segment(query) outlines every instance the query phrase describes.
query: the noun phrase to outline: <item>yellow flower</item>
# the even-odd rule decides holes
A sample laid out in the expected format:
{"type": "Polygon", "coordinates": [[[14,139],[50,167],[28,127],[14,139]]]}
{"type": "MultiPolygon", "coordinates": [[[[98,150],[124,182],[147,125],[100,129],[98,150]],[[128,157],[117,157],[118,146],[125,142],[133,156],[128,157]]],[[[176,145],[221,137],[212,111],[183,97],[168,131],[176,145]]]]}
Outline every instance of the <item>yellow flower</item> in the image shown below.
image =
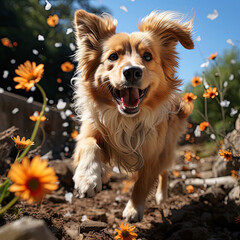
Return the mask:
{"type": "Polygon", "coordinates": [[[59,18],[55,13],[52,17],[51,14],[47,19],[47,23],[50,27],[54,27],[58,24],[59,20],[59,18]]]}
{"type": "Polygon", "coordinates": [[[185,93],[183,97],[185,102],[189,103],[196,99],[198,97],[192,93],[185,93]]]}
{"type": "Polygon", "coordinates": [[[3,46],[7,47],[12,48],[13,46],[11,42],[8,38],[1,38],[1,43],[2,41],[3,46]]]}
{"type": "Polygon", "coordinates": [[[209,123],[205,121],[203,122],[201,122],[199,126],[200,131],[204,131],[209,125],[209,123]]]}
{"type": "Polygon", "coordinates": [[[219,153],[219,154],[223,159],[224,157],[224,160],[232,161],[232,153],[228,151],[224,150],[220,150],[219,153]]]}
{"type": "Polygon", "coordinates": [[[196,76],[192,78],[191,82],[193,87],[195,87],[201,84],[202,81],[200,77],[198,76],[196,76]]]}
{"type": "Polygon", "coordinates": [[[185,161],[190,162],[192,159],[192,153],[191,152],[187,150],[184,154],[184,157],[185,161]]]}
{"type": "Polygon", "coordinates": [[[58,187],[57,183],[58,179],[53,168],[47,166],[49,161],[45,160],[41,160],[39,156],[35,156],[31,161],[26,157],[23,158],[22,163],[14,163],[11,167],[9,171],[8,176],[13,183],[8,190],[15,193],[15,195],[20,197],[23,199],[28,201],[28,203],[32,203],[35,201],[40,203],[45,195],[57,189],[58,187]]]}
{"type": "Polygon", "coordinates": [[[44,66],[43,64],[39,64],[37,67],[35,62],[26,61],[25,63],[17,67],[19,68],[15,70],[15,73],[20,76],[18,76],[13,79],[14,81],[20,83],[14,87],[17,89],[24,89],[27,91],[29,91],[35,84],[41,80],[44,70],[44,66]]]}
{"type": "Polygon", "coordinates": [[[74,65],[68,61],[64,62],[66,63],[61,64],[61,68],[63,72],[70,72],[74,69],[74,65]]]}
{"type": "Polygon", "coordinates": [[[17,138],[13,137],[12,138],[15,143],[15,145],[18,150],[22,150],[26,148],[26,147],[34,144],[34,142],[33,142],[29,139],[25,140],[25,137],[22,138],[22,141],[19,136],[15,137],[17,138]]]}
{"type": "Polygon", "coordinates": [[[218,96],[217,88],[216,87],[212,88],[210,87],[206,90],[207,91],[203,93],[203,97],[206,98],[212,98],[212,99],[216,97],[217,96],[218,96]]]}
{"type": "Polygon", "coordinates": [[[79,132],[77,130],[73,130],[71,134],[71,137],[74,139],[78,136],[79,132]]]}
{"type": "Polygon", "coordinates": [[[119,229],[115,229],[115,231],[119,234],[113,238],[116,240],[118,239],[123,240],[136,240],[137,234],[132,231],[135,229],[135,226],[133,226],[129,227],[127,222],[125,225],[122,222],[119,224],[120,230],[119,229]]]}
{"type": "Polygon", "coordinates": [[[231,170],[231,174],[233,178],[234,177],[236,179],[238,179],[238,172],[234,170],[231,170]]]}
{"type": "Polygon", "coordinates": [[[216,52],[212,54],[211,54],[209,58],[207,59],[213,60],[217,57],[218,53],[216,52]]]}
{"type": "MultiPolygon", "coordinates": [[[[39,119],[39,114],[37,111],[37,115],[33,115],[29,117],[29,119],[35,122],[39,119]]],[[[42,116],[40,120],[42,122],[46,120],[46,117],[44,116],[42,116]]]]}

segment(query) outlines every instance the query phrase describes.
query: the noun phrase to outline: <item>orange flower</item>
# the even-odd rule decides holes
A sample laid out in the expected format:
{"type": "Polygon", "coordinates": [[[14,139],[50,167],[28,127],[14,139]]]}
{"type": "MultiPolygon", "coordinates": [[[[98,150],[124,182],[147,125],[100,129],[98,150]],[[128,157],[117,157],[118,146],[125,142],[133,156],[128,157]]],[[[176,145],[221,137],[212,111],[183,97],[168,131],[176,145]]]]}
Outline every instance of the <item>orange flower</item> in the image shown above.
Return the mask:
{"type": "Polygon", "coordinates": [[[71,134],[71,137],[74,139],[78,136],[79,132],[77,130],[73,130],[71,134]]]}
{"type": "Polygon", "coordinates": [[[18,76],[13,79],[14,81],[20,83],[14,87],[17,89],[26,89],[26,91],[29,91],[35,84],[41,80],[44,70],[44,66],[43,64],[39,64],[37,67],[35,62],[26,61],[25,63],[17,67],[19,68],[15,70],[15,73],[20,76],[18,76]]]}
{"type": "Polygon", "coordinates": [[[240,222],[240,215],[236,217],[235,218],[235,222],[236,224],[240,222]]]}
{"type": "Polygon", "coordinates": [[[184,101],[188,103],[189,103],[196,99],[198,97],[192,93],[185,93],[183,99],[184,97],[184,101]]]}
{"type": "Polygon", "coordinates": [[[115,231],[119,234],[113,238],[116,240],[118,239],[123,240],[136,240],[137,234],[132,231],[135,229],[135,226],[133,226],[129,227],[127,222],[125,225],[122,222],[119,224],[120,230],[119,229],[115,229],[115,231]]]}
{"type": "Polygon", "coordinates": [[[238,179],[238,175],[237,171],[233,170],[231,170],[231,173],[232,177],[235,177],[233,178],[238,179]]]}
{"type": "Polygon", "coordinates": [[[14,163],[11,167],[9,171],[8,176],[13,183],[8,190],[15,193],[15,195],[20,197],[23,199],[28,201],[28,203],[33,203],[33,201],[40,203],[45,195],[57,189],[58,187],[57,183],[58,179],[53,168],[47,166],[49,161],[45,160],[41,160],[39,156],[35,156],[31,161],[26,157],[23,158],[22,163],[14,163]]]}
{"type": "Polygon", "coordinates": [[[216,52],[212,54],[211,54],[209,58],[207,59],[213,60],[217,57],[218,53],[216,52]]]}
{"type": "Polygon", "coordinates": [[[199,127],[200,131],[204,131],[209,125],[209,123],[205,121],[201,123],[200,123],[199,127]]]}
{"type": "Polygon", "coordinates": [[[61,68],[63,72],[70,72],[74,69],[74,65],[68,61],[64,62],[66,63],[61,64],[61,68]]]}
{"type": "Polygon", "coordinates": [[[187,187],[186,185],[186,189],[188,193],[193,193],[194,191],[194,187],[192,185],[188,185],[187,187]]]}
{"type": "Polygon", "coordinates": [[[220,150],[219,153],[220,156],[225,160],[232,161],[232,153],[228,151],[224,150],[220,150]]]}
{"type": "Polygon", "coordinates": [[[186,151],[184,155],[184,157],[185,161],[190,162],[192,159],[192,153],[190,151],[186,151]]]}
{"type": "Polygon", "coordinates": [[[22,141],[19,136],[15,137],[17,138],[13,137],[12,138],[15,143],[15,145],[18,150],[22,150],[26,148],[26,147],[34,144],[34,142],[33,142],[29,139],[25,140],[25,137],[22,138],[22,141]]]}
{"type": "Polygon", "coordinates": [[[54,27],[58,24],[59,20],[59,18],[55,13],[52,17],[51,14],[47,19],[47,23],[50,27],[54,27]]]}
{"type": "MultiPolygon", "coordinates": [[[[39,119],[39,112],[35,112],[37,113],[29,117],[29,119],[35,122],[39,119]]],[[[42,116],[40,120],[42,122],[46,120],[46,117],[44,116],[42,116]]]]}
{"type": "Polygon", "coordinates": [[[200,77],[198,76],[196,76],[192,78],[191,82],[193,87],[195,87],[201,84],[202,81],[200,77]]]}
{"type": "Polygon", "coordinates": [[[62,79],[61,78],[57,78],[57,82],[60,83],[62,83],[62,79]]]}
{"type": "Polygon", "coordinates": [[[12,48],[13,46],[11,42],[8,38],[2,38],[1,41],[3,45],[3,46],[12,48]]]}
{"type": "Polygon", "coordinates": [[[186,134],[185,136],[185,140],[188,141],[190,140],[191,135],[190,134],[186,134]]]}
{"type": "Polygon", "coordinates": [[[217,96],[218,96],[217,88],[216,87],[212,88],[210,87],[203,93],[203,97],[206,98],[212,98],[212,99],[216,97],[217,96]]]}
{"type": "Polygon", "coordinates": [[[179,177],[180,176],[180,172],[176,170],[173,170],[172,172],[175,177],[179,177]]]}

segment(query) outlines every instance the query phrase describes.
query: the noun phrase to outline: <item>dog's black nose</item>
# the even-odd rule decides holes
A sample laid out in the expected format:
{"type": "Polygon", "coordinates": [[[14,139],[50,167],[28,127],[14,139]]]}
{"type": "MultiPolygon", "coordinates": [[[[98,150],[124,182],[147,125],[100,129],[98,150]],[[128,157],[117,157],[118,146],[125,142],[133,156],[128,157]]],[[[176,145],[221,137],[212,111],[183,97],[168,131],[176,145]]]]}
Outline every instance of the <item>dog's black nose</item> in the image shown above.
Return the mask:
{"type": "Polygon", "coordinates": [[[123,70],[123,74],[125,77],[126,81],[131,82],[132,82],[136,81],[141,80],[142,76],[142,69],[140,67],[132,66],[126,66],[126,68],[125,66],[123,70]]]}

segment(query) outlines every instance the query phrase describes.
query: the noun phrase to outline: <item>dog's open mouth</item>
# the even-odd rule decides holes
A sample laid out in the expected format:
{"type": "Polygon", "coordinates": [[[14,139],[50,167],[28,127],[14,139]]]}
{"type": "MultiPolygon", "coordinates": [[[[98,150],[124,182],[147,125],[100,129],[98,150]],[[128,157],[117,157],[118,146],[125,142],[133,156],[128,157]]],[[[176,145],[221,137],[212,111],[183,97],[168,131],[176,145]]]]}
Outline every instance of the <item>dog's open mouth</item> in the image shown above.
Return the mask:
{"type": "Polygon", "coordinates": [[[112,96],[116,101],[118,104],[121,111],[127,114],[134,114],[139,112],[140,108],[140,103],[142,102],[146,95],[149,88],[148,86],[146,89],[142,90],[135,87],[130,87],[124,88],[121,90],[119,90],[110,86],[109,88],[112,96]]]}

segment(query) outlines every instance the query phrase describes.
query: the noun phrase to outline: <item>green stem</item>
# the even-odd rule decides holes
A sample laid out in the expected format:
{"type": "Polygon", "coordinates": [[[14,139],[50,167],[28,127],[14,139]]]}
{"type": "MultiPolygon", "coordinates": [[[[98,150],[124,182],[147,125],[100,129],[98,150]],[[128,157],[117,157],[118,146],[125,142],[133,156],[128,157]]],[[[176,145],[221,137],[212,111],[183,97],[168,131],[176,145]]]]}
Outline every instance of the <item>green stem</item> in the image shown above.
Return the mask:
{"type": "Polygon", "coordinates": [[[0,210],[0,215],[4,213],[6,211],[17,201],[19,197],[14,197],[9,203],[2,208],[0,210]]]}
{"type": "Polygon", "coordinates": [[[23,150],[18,150],[18,153],[17,154],[14,162],[17,162],[18,156],[19,158],[20,152],[23,150]]]}
{"type": "MultiPolygon", "coordinates": [[[[30,140],[34,142],[34,140],[36,136],[39,126],[41,117],[43,116],[47,103],[46,100],[46,96],[45,92],[42,87],[38,84],[36,84],[36,86],[39,90],[41,93],[43,98],[43,102],[42,109],[39,115],[39,117],[36,123],[31,136],[30,140]]],[[[31,145],[27,147],[26,147],[20,156],[17,160],[17,162],[20,162],[22,159],[28,152],[31,147],[31,145]]]]}
{"type": "Polygon", "coordinates": [[[205,114],[205,118],[207,122],[209,122],[208,119],[207,106],[207,100],[208,99],[204,98],[204,102],[205,114]]]}
{"type": "Polygon", "coordinates": [[[1,192],[0,199],[0,205],[1,203],[5,197],[6,194],[6,190],[7,192],[9,185],[10,187],[10,181],[8,178],[1,184],[0,188],[1,192]]]}

